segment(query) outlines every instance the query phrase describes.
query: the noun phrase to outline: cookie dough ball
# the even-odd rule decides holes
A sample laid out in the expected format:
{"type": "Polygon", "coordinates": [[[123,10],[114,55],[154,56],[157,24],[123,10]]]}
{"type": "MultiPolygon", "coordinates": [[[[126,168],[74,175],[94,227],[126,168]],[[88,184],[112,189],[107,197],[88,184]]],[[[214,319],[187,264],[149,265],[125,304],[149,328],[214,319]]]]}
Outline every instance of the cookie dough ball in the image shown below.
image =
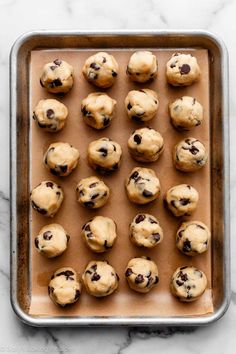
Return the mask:
{"type": "Polygon", "coordinates": [[[77,197],[77,201],[84,206],[88,208],[93,209],[99,208],[105,205],[109,197],[110,192],[108,186],[101,180],[95,176],[90,176],[92,177],[85,178],[81,180],[78,184],[76,188],[77,197]]]}
{"type": "Polygon", "coordinates": [[[126,181],[126,189],[129,200],[137,204],[146,204],[154,200],[159,196],[160,192],[160,183],[155,173],[152,169],[143,168],[139,167],[135,167],[131,172],[129,176],[126,181]]]}
{"type": "Polygon", "coordinates": [[[204,273],[196,268],[192,266],[184,266],[177,269],[174,273],[171,280],[171,290],[174,296],[175,296],[181,301],[187,302],[191,302],[197,300],[204,292],[206,288],[207,284],[207,279],[204,273]]]}
{"type": "Polygon", "coordinates": [[[79,298],[81,294],[81,283],[78,275],[75,270],[69,267],[64,267],[57,270],[53,275],[49,284],[48,288],[48,292],[51,299],[54,303],[59,305],[63,307],[67,305],[75,303],[79,298]]]}
{"type": "Polygon", "coordinates": [[[92,168],[98,172],[103,173],[109,173],[114,171],[118,169],[120,164],[122,154],[122,150],[120,145],[116,142],[108,138],[102,138],[97,140],[90,143],[88,147],[88,160],[89,164],[92,168]]]}
{"type": "Polygon", "coordinates": [[[158,65],[156,56],[151,53],[153,52],[147,51],[136,51],[130,58],[127,68],[126,72],[130,79],[135,82],[144,83],[156,77],[157,75],[158,65]]]}
{"type": "Polygon", "coordinates": [[[185,184],[180,184],[169,189],[166,194],[165,199],[166,204],[168,208],[172,213],[173,215],[177,217],[184,216],[189,216],[196,210],[199,197],[197,190],[193,187],[189,185],[185,184]]]}
{"type": "Polygon", "coordinates": [[[111,218],[107,217],[100,216],[96,216],[85,224],[82,229],[82,236],[88,247],[94,252],[99,253],[105,252],[112,248],[117,236],[116,231],[116,224],[111,218]]]}
{"type": "Polygon", "coordinates": [[[36,122],[39,127],[47,131],[52,133],[60,131],[65,125],[68,114],[68,110],[66,106],[57,100],[55,99],[44,99],[39,101],[33,112],[33,118],[36,122]]]}
{"type": "Polygon", "coordinates": [[[154,129],[148,128],[144,128],[138,129],[133,132],[128,141],[128,148],[131,155],[135,160],[142,162],[152,162],[157,161],[163,151],[164,147],[164,141],[162,135],[154,129]]]}
{"type": "Polygon", "coordinates": [[[196,58],[190,54],[174,53],[166,65],[166,75],[168,83],[174,86],[188,86],[199,80],[201,73],[198,63],[196,58]]]}
{"type": "Polygon", "coordinates": [[[184,97],[179,98],[173,102],[169,105],[169,109],[170,113],[171,121],[174,127],[180,131],[188,131],[193,128],[197,126],[202,125],[201,124],[203,120],[203,108],[202,106],[195,98],[187,96],[182,96],[184,97]]]}
{"type": "Polygon", "coordinates": [[[115,58],[111,55],[105,52],[99,52],[94,55],[90,56],[86,61],[83,67],[82,71],[84,76],[87,81],[98,87],[103,88],[108,88],[115,83],[119,68],[115,58]]]}
{"type": "Polygon", "coordinates": [[[201,168],[206,164],[208,157],[205,147],[200,141],[194,138],[188,138],[186,139],[181,141],[175,146],[173,156],[173,161],[176,168],[177,169],[184,172],[193,172],[200,169],[201,168]]]}
{"type": "Polygon", "coordinates": [[[104,297],[109,295],[113,293],[117,289],[119,281],[119,278],[114,268],[105,261],[91,261],[87,266],[84,272],[82,277],[84,285],[88,293],[93,296],[98,297],[104,297]]]}
{"type": "Polygon", "coordinates": [[[71,145],[68,143],[57,142],[59,143],[54,143],[50,145],[45,154],[43,159],[45,167],[54,175],[59,176],[68,176],[76,167],[78,163],[79,157],[79,151],[71,145]]]}
{"type": "Polygon", "coordinates": [[[151,120],[156,114],[158,109],[159,105],[158,97],[155,91],[148,89],[142,89],[138,90],[133,90],[129,92],[125,99],[125,105],[128,116],[131,119],[138,122],[143,122],[151,120]]]}
{"type": "Polygon", "coordinates": [[[192,221],[183,223],[182,224],[177,232],[176,239],[176,244],[178,249],[183,253],[188,256],[194,256],[200,254],[204,252],[208,249],[210,237],[211,237],[210,232],[207,226],[203,223],[199,221],[192,221]]]}
{"type": "Polygon", "coordinates": [[[140,247],[152,248],[154,247],[162,241],[163,237],[163,231],[158,221],[153,215],[147,214],[137,214],[133,220],[130,226],[130,238],[131,242],[140,247]]]}
{"type": "Polygon", "coordinates": [[[57,94],[59,93],[64,94],[71,90],[71,89],[73,85],[73,67],[65,61],[58,59],[57,59],[52,62],[45,64],[43,68],[41,77],[40,78],[40,82],[41,86],[45,88],[48,92],[57,94]]]}
{"type": "Polygon", "coordinates": [[[62,254],[67,248],[68,242],[70,238],[70,237],[66,232],[62,226],[58,224],[51,224],[44,226],[39,232],[35,239],[35,245],[37,250],[44,256],[48,258],[53,258],[58,256],[62,254]]]}
{"type": "Polygon", "coordinates": [[[88,125],[98,130],[104,129],[109,126],[111,122],[114,117],[116,105],[117,102],[106,94],[99,92],[89,94],[85,99],[82,100],[81,109],[84,121],[88,125]]]}
{"type": "Polygon", "coordinates": [[[126,269],[125,274],[129,287],[137,292],[146,293],[150,291],[159,282],[157,265],[148,257],[138,257],[130,260],[127,265],[126,269]]]}
{"type": "Polygon", "coordinates": [[[37,186],[33,189],[30,195],[30,198],[32,206],[36,211],[43,215],[48,217],[52,217],[56,214],[60,207],[62,203],[64,196],[64,195],[63,191],[61,187],[55,183],[51,181],[43,181],[37,186]]]}

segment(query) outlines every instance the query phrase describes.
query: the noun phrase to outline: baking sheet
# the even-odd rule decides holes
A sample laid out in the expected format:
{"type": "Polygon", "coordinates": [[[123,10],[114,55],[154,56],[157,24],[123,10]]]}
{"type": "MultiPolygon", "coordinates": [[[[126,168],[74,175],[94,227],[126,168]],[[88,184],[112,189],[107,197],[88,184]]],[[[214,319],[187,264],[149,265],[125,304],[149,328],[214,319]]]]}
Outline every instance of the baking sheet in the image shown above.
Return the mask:
{"type": "Polygon", "coordinates": [[[48,93],[40,86],[39,79],[42,65],[58,57],[65,60],[74,66],[75,82],[72,91],[60,100],[69,107],[69,117],[67,125],[63,131],[53,134],[41,131],[31,119],[31,187],[35,186],[43,180],[52,180],[61,185],[65,193],[65,199],[60,210],[53,219],[48,219],[32,210],[31,245],[31,301],[29,313],[32,315],[49,316],[191,316],[202,315],[213,312],[211,284],[211,251],[193,258],[182,255],[175,246],[175,234],[182,220],[173,218],[165,209],[162,200],[167,189],[176,184],[183,183],[190,183],[198,190],[200,197],[198,208],[190,220],[201,220],[211,228],[210,161],[203,169],[192,174],[185,174],[175,170],[172,164],[172,149],[176,142],[188,136],[196,137],[204,143],[209,152],[209,131],[210,127],[209,102],[209,66],[207,50],[185,50],[196,55],[202,70],[201,81],[187,88],[173,88],[167,85],[165,78],[165,64],[174,51],[168,50],[151,50],[157,54],[159,65],[159,74],[157,80],[147,84],[136,84],[129,81],[125,74],[126,66],[132,51],[107,49],[108,53],[113,53],[119,63],[120,71],[116,84],[105,92],[117,100],[117,113],[110,127],[100,132],[94,130],[83,123],[80,108],[81,100],[91,92],[100,91],[86,82],[82,76],[81,69],[86,58],[94,52],[85,50],[37,50],[31,52],[30,88],[31,92],[31,109],[37,104],[38,100],[55,96],[48,93]],[[93,298],[84,291],[80,299],[75,305],[62,309],[54,305],[48,297],[47,288],[52,273],[58,268],[64,266],[72,266],[81,274],[88,262],[93,259],[107,259],[115,268],[120,277],[119,290],[107,298],[99,299],[93,298]],[[87,176],[97,174],[87,165],[86,152],[89,142],[105,136],[109,137],[121,144],[123,151],[123,159],[120,169],[113,174],[102,178],[109,186],[112,192],[109,201],[102,209],[95,211],[86,210],[76,202],[75,188],[79,180],[87,176]],[[124,180],[133,167],[138,165],[153,168],[160,180],[162,189],[160,198],[151,204],[144,206],[136,206],[128,201],[124,187],[124,180]],[[194,303],[183,304],[172,296],[169,290],[169,283],[172,274],[178,266],[191,264],[198,267],[206,273],[208,280],[208,288],[202,297],[194,303]],[[118,238],[114,247],[109,253],[97,255],[88,250],[80,235],[82,225],[94,215],[105,215],[114,219],[118,226],[118,238]],[[164,137],[165,149],[160,159],[156,162],[148,165],[135,162],[129,155],[127,148],[127,139],[134,129],[146,125],[158,130],[164,137]],[[159,266],[160,283],[149,294],[141,295],[130,290],[123,275],[128,259],[143,255],[150,256],[159,266]],[[205,120],[201,126],[188,133],[177,133],[169,122],[168,102],[183,95],[193,96],[203,104],[205,120]],[[81,156],[79,166],[69,177],[59,178],[50,174],[42,164],[42,157],[49,144],[59,141],[67,141],[79,149],[81,156]],[[129,223],[138,212],[146,212],[156,216],[164,231],[164,241],[152,250],[142,250],[131,244],[128,237],[129,223]],[[138,124],[128,120],[123,101],[129,90],[148,87],[158,92],[160,104],[157,117],[145,124],[138,124]],[[60,222],[71,236],[69,246],[65,254],[55,260],[49,260],[40,255],[34,247],[34,238],[41,227],[52,222],[60,222]]]}

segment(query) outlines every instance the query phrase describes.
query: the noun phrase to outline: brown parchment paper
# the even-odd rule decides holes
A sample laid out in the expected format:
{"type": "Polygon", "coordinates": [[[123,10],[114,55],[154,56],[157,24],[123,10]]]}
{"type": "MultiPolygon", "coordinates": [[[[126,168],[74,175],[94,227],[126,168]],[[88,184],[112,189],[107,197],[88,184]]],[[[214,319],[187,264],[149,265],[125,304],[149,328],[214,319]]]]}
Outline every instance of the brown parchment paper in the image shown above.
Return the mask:
{"type": "Polygon", "coordinates": [[[172,162],[172,151],[174,144],[190,135],[201,140],[209,152],[209,67],[207,50],[195,49],[185,50],[196,55],[202,71],[201,81],[188,88],[172,88],[165,81],[165,64],[172,54],[172,50],[151,49],[157,56],[159,64],[158,78],[151,83],[143,84],[135,84],[126,77],[126,65],[133,50],[106,50],[114,55],[118,62],[120,69],[116,84],[105,92],[118,101],[116,115],[110,127],[102,131],[96,131],[84,124],[80,111],[81,100],[90,93],[99,90],[85,81],[81,72],[85,59],[95,51],[79,50],[36,50],[31,53],[30,87],[31,91],[31,111],[41,98],[56,97],[69,108],[69,116],[67,124],[63,131],[52,135],[39,129],[31,118],[31,188],[44,180],[51,180],[61,185],[65,193],[65,198],[61,208],[53,219],[46,218],[33,210],[31,216],[31,297],[30,314],[44,316],[190,316],[203,315],[213,311],[211,284],[211,250],[194,258],[183,255],[175,247],[175,234],[183,219],[176,219],[166,211],[163,205],[163,196],[167,189],[174,185],[181,183],[191,184],[198,190],[200,198],[197,210],[189,220],[201,220],[211,228],[210,187],[210,160],[204,168],[194,173],[185,174],[174,169],[172,162]],[[63,309],[54,305],[48,296],[47,287],[53,272],[58,268],[64,266],[72,266],[81,274],[88,262],[93,259],[107,259],[115,268],[120,277],[119,289],[113,295],[100,299],[88,295],[84,288],[80,300],[72,306],[63,309]],[[110,188],[111,196],[108,203],[102,208],[96,211],[88,211],[77,203],[75,189],[78,182],[81,178],[96,174],[87,164],[86,153],[89,142],[102,137],[110,137],[122,145],[123,157],[120,169],[110,176],[100,176],[110,188]],[[128,201],[124,187],[124,181],[131,169],[138,165],[153,168],[161,181],[161,197],[147,206],[136,206],[128,201]],[[193,303],[181,303],[170,294],[169,287],[170,279],[177,266],[194,265],[204,271],[208,279],[208,288],[199,300],[193,303]],[[96,215],[109,216],[115,220],[118,226],[118,239],[113,249],[106,254],[98,255],[88,250],[80,236],[82,224],[96,215]],[[127,141],[130,134],[137,128],[145,125],[155,128],[163,135],[165,143],[164,153],[157,162],[145,165],[134,161],[129,155],[127,148],[127,141]],[[142,255],[150,256],[158,265],[160,278],[159,285],[148,294],[144,295],[131,291],[126,283],[124,273],[127,262],[133,257],[142,255]],[[171,125],[168,112],[168,102],[183,95],[193,96],[204,105],[204,124],[187,133],[179,133],[171,125]],[[58,178],[50,174],[42,164],[42,157],[49,144],[58,141],[69,142],[79,149],[81,157],[78,168],[68,177],[58,178]],[[75,81],[72,91],[63,98],[59,98],[46,92],[38,83],[42,67],[46,63],[57,58],[63,59],[73,65],[75,81]],[[129,90],[144,87],[153,89],[158,92],[160,104],[157,117],[145,124],[138,124],[129,120],[126,115],[124,100],[129,90]],[[164,231],[164,241],[152,250],[139,249],[130,243],[128,235],[130,221],[139,212],[147,212],[157,217],[164,231]],[[67,251],[59,258],[48,260],[38,253],[34,246],[34,239],[41,227],[52,222],[59,222],[71,236],[67,251]]]}

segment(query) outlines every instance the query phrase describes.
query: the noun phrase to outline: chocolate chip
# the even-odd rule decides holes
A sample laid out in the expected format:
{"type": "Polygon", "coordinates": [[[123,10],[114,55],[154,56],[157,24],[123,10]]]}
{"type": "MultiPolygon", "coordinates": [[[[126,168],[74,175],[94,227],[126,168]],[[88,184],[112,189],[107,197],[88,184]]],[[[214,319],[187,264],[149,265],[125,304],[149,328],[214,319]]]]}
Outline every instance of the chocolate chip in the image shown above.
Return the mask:
{"type": "Polygon", "coordinates": [[[71,279],[69,280],[74,280],[73,275],[74,277],[74,273],[72,271],[68,270],[61,272],[55,275],[58,276],[64,275],[66,278],[66,280],[71,279]]]}
{"type": "Polygon", "coordinates": [[[97,269],[97,264],[95,264],[91,266],[91,269],[94,271],[98,270],[97,269]]]}
{"type": "Polygon", "coordinates": [[[159,279],[157,275],[155,278],[154,284],[157,284],[159,281],[159,279]]]}
{"type": "Polygon", "coordinates": [[[150,285],[151,283],[152,285],[153,279],[154,278],[150,276],[148,279],[148,281],[146,285],[146,287],[149,287],[150,285]]]}
{"type": "Polygon", "coordinates": [[[86,231],[90,231],[91,229],[90,230],[90,225],[89,224],[85,224],[83,227],[84,230],[86,231]]]}
{"type": "Polygon", "coordinates": [[[91,208],[94,207],[94,202],[90,201],[86,202],[83,203],[85,207],[91,208]]]}
{"type": "Polygon", "coordinates": [[[68,166],[66,165],[62,166],[59,166],[60,169],[62,173],[66,173],[67,171],[68,166]]]}
{"type": "Polygon", "coordinates": [[[135,115],[131,117],[134,121],[139,122],[141,121],[141,117],[137,115],[135,115]]]}
{"type": "Polygon", "coordinates": [[[98,77],[99,76],[95,73],[91,71],[88,73],[88,78],[91,80],[96,80],[98,77]]]}
{"type": "Polygon", "coordinates": [[[185,138],[185,142],[189,145],[191,145],[191,141],[188,137],[186,140],[185,138]]]}
{"type": "Polygon", "coordinates": [[[119,282],[120,278],[118,274],[116,272],[116,277],[119,282]]]}
{"type": "Polygon", "coordinates": [[[171,63],[170,68],[172,68],[176,67],[176,63],[171,63]]]}
{"type": "Polygon", "coordinates": [[[142,136],[138,134],[135,134],[133,138],[134,141],[139,145],[140,144],[142,140],[142,136]]]}
{"type": "Polygon", "coordinates": [[[86,234],[86,237],[89,239],[93,238],[93,234],[94,233],[90,232],[86,234]]]}
{"type": "Polygon", "coordinates": [[[38,126],[41,128],[46,128],[46,124],[41,124],[43,123],[38,122],[38,126]]]}
{"type": "Polygon", "coordinates": [[[197,227],[204,230],[206,229],[202,226],[198,224],[196,224],[197,227]]]}
{"type": "Polygon", "coordinates": [[[183,64],[180,68],[180,73],[181,75],[185,75],[189,73],[191,69],[189,65],[187,64],[183,64]]]}
{"type": "Polygon", "coordinates": [[[158,233],[154,233],[156,234],[152,234],[152,236],[155,241],[156,242],[160,241],[160,234],[158,233]]]}
{"type": "Polygon", "coordinates": [[[136,179],[139,175],[140,174],[136,171],[134,171],[130,177],[130,179],[136,179]]]}
{"type": "Polygon", "coordinates": [[[96,193],[92,195],[91,198],[92,200],[96,199],[99,195],[99,193],[96,193]]]}
{"type": "Polygon", "coordinates": [[[144,278],[142,274],[138,274],[135,279],[135,283],[138,284],[139,284],[143,282],[144,282],[144,278]]]}
{"type": "Polygon", "coordinates": [[[107,61],[105,57],[103,57],[103,61],[101,62],[106,63],[106,61],[107,61]]]}
{"type": "Polygon", "coordinates": [[[55,61],[54,59],[54,64],[57,64],[55,65],[60,66],[62,62],[61,60],[57,59],[55,61]]]}
{"type": "Polygon", "coordinates": [[[191,251],[191,244],[189,240],[187,238],[183,243],[183,247],[182,251],[187,253],[191,251]]]}
{"type": "Polygon", "coordinates": [[[37,117],[34,111],[32,117],[35,121],[37,118],[37,117]]]}
{"type": "Polygon", "coordinates": [[[176,280],[176,283],[178,286],[182,286],[184,283],[178,280],[176,280]]]}
{"type": "Polygon", "coordinates": [[[46,111],[46,115],[48,119],[53,119],[54,117],[54,110],[53,109],[49,109],[46,111]]]}
{"type": "Polygon", "coordinates": [[[133,272],[131,268],[127,268],[125,274],[126,277],[129,277],[132,273],[133,275],[133,272]]]}
{"type": "Polygon", "coordinates": [[[100,66],[96,63],[94,62],[90,64],[90,67],[97,71],[98,70],[100,70],[100,66]]]}
{"type": "Polygon", "coordinates": [[[145,198],[149,198],[153,196],[153,193],[145,189],[144,190],[142,194],[145,198]]]}
{"type": "Polygon", "coordinates": [[[75,297],[74,299],[77,300],[80,296],[81,292],[77,289],[76,288],[75,297]]]}
{"type": "Polygon", "coordinates": [[[35,239],[35,246],[38,250],[39,248],[39,240],[37,236],[35,239]]]}
{"type": "Polygon", "coordinates": [[[85,106],[81,108],[81,111],[84,116],[89,116],[91,114],[88,110],[87,112],[86,106],[85,106]]]}
{"type": "Polygon", "coordinates": [[[52,231],[47,231],[43,233],[43,238],[46,240],[50,240],[53,236],[51,232],[52,231]]]}
{"type": "Polygon", "coordinates": [[[196,102],[196,98],[193,98],[192,106],[193,104],[194,106],[196,102]]]}
{"type": "Polygon", "coordinates": [[[115,145],[113,143],[113,148],[115,152],[117,150],[115,145]]]}
{"type": "Polygon", "coordinates": [[[112,247],[110,244],[109,246],[106,239],[104,243],[104,248],[107,249],[113,248],[112,247]]]}
{"type": "Polygon", "coordinates": [[[152,224],[157,224],[159,223],[155,220],[149,217],[149,222],[152,224]]]}
{"type": "Polygon", "coordinates": [[[171,200],[170,203],[174,208],[177,208],[175,200],[171,200]]]}
{"type": "Polygon", "coordinates": [[[93,188],[98,185],[98,182],[95,182],[91,184],[88,186],[91,188],[93,188]]]}
{"type": "Polygon", "coordinates": [[[178,232],[178,237],[181,238],[182,238],[184,231],[185,230],[182,230],[178,232]]]}
{"type": "Polygon", "coordinates": [[[183,270],[187,268],[189,266],[184,266],[179,268],[181,269],[179,270],[183,270]]]}
{"type": "Polygon", "coordinates": [[[36,205],[34,201],[31,201],[32,205],[33,208],[41,214],[44,215],[48,214],[47,213],[47,211],[46,210],[41,208],[36,205]]]}
{"type": "Polygon", "coordinates": [[[50,66],[50,68],[53,72],[57,67],[57,66],[52,65],[54,66],[50,66]]]}
{"type": "Polygon", "coordinates": [[[132,107],[133,106],[129,103],[128,102],[127,108],[129,111],[132,107]]]}
{"type": "Polygon", "coordinates": [[[142,214],[139,214],[135,219],[135,223],[137,224],[143,221],[144,219],[145,221],[146,216],[142,214]]]}
{"type": "Polygon", "coordinates": [[[109,125],[110,123],[110,119],[108,117],[104,117],[103,120],[103,126],[105,127],[109,125]]]}
{"type": "Polygon", "coordinates": [[[201,271],[197,270],[196,269],[194,273],[197,274],[198,274],[198,275],[201,279],[202,277],[203,276],[201,271]]]}
{"type": "Polygon", "coordinates": [[[59,171],[56,170],[51,168],[50,171],[53,175],[58,176],[59,175],[59,171]]]}
{"type": "Polygon", "coordinates": [[[97,281],[101,278],[100,275],[95,272],[92,277],[91,280],[92,281],[97,281]]]}
{"type": "Polygon", "coordinates": [[[86,270],[85,274],[91,274],[93,273],[89,270],[86,270]]]}
{"type": "MultiPolygon", "coordinates": [[[[178,278],[182,278],[180,279],[184,282],[188,280],[188,278],[187,274],[182,272],[183,271],[180,271],[177,276],[178,278]]],[[[188,267],[183,267],[186,268],[188,267]]]]}
{"type": "Polygon", "coordinates": [[[112,76],[115,77],[118,75],[113,69],[112,72],[112,76]]]}
{"type": "Polygon", "coordinates": [[[108,153],[108,152],[107,148],[103,147],[101,148],[97,151],[101,152],[103,157],[106,157],[108,153]]]}
{"type": "Polygon", "coordinates": [[[44,84],[43,85],[41,78],[40,81],[40,85],[44,88],[45,87],[44,84]]]}
{"type": "Polygon", "coordinates": [[[67,240],[67,243],[70,239],[70,235],[67,234],[66,236],[67,240]]]}
{"type": "Polygon", "coordinates": [[[53,182],[46,182],[46,187],[54,189],[53,188],[53,182]]]}
{"type": "Polygon", "coordinates": [[[53,293],[54,289],[53,287],[48,286],[48,293],[50,296],[50,293],[53,293]]]}
{"type": "Polygon", "coordinates": [[[126,72],[126,74],[131,75],[130,69],[127,65],[126,72]]]}
{"type": "Polygon", "coordinates": [[[188,198],[181,198],[180,200],[180,204],[184,206],[185,206],[190,203],[190,199],[188,198]]]}
{"type": "Polygon", "coordinates": [[[62,83],[60,79],[58,78],[54,80],[53,80],[50,85],[51,87],[52,88],[62,86],[62,83]]]}
{"type": "Polygon", "coordinates": [[[199,149],[194,146],[193,146],[188,150],[192,153],[190,154],[196,155],[199,151],[199,149]]]}

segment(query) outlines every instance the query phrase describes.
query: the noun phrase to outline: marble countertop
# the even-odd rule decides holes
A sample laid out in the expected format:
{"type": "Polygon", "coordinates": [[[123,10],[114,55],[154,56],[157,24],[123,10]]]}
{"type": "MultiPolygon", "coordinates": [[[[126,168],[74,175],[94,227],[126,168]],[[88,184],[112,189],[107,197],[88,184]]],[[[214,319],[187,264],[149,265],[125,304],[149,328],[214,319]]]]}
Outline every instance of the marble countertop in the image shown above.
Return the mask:
{"type": "MultiPolygon", "coordinates": [[[[9,185],[8,179],[9,173],[8,137],[9,123],[9,98],[8,59],[10,49],[15,39],[23,33],[35,29],[89,29],[93,30],[112,29],[205,29],[211,31],[222,38],[228,48],[230,59],[230,88],[232,93],[230,101],[231,127],[230,131],[231,139],[230,149],[232,158],[236,152],[236,121],[234,117],[236,113],[236,100],[233,96],[234,89],[233,83],[236,78],[236,67],[233,59],[236,54],[235,27],[236,0],[177,0],[125,0],[114,1],[110,0],[42,0],[38,1],[22,0],[0,0],[0,21],[1,25],[0,38],[0,117],[1,121],[0,138],[0,158],[1,164],[0,185],[0,237],[1,241],[0,256],[0,352],[31,353],[49,352],[54,353],[84,353],[123,354],[148,352],[150,354],[158,352],[167,354],[172,353],[178,354],[197,353],[232,353],[236,345],[236,260],[232,253],[232,300],[229,310],[221,320],[210,326],[202,328],[168,328],[136,329],[132,328],[104,329],[92,329],[76,328],[66,329],[52,328],[48,329],[28,327],[20,322],[12,311],[9,299],[9,185]]],[[[231,228],[233,236],[236,228],[236,165],[231,159],[231,228]]],[[[231,245],[232,250],[236,250],[236,241],[232,236],[231,245]]]]}

